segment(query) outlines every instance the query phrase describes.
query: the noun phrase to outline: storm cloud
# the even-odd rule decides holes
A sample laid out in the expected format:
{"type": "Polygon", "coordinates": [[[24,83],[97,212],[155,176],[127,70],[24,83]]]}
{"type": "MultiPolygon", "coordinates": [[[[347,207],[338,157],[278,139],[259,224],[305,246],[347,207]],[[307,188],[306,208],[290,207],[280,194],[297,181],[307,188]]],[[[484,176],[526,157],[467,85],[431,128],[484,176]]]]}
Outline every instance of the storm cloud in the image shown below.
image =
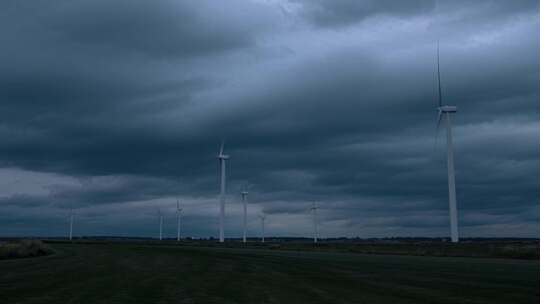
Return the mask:
{"type": "Polygon", "coordinates": [[[279,0],[257,1],[112,1],[3,1],[0,5],[0,192],[0,235],[65,235],[70,208],[75,209],[77,234],[155,236],[157,208],[168,213],[168,231],[172,236],[174,212],[177,197],[185,207],[185,234],[204,237],[217,235],[218,164],[216,157],[222,138],[231,157],[228,168],[227,236],[240,236],[240,192],[246,183],[250,185],[250,235],[258,235],[257,213],[266,212],[269,235],[309,236],[311,230],[309,208],[313,200],[319,202],[322,236],[446,236],[449,232],[444,133],[436,136],[436,44],[440,40],[443,102],[459,107],[454,122],[459,217],[463,236],[537,236],[540,232],[540,119],[538,104],[540,100],[540,1],[327,1],[279,0]]]}

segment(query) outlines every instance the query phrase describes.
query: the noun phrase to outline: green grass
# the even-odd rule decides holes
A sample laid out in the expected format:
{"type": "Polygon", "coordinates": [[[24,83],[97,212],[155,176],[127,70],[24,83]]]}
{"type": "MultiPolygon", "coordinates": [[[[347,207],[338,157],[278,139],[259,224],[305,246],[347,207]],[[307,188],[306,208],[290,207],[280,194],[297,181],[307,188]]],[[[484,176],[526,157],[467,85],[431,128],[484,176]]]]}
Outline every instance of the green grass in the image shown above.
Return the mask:
{"type": "Polygon", "coordinates": [[[52,244],[57,253],[46,257],[0,261],[0,303],[540,303],[540,261],[533,261],[474,258],[365,255],[330,252],[304,252],[258,249],[157,246],[138,244],[52,244]]]}

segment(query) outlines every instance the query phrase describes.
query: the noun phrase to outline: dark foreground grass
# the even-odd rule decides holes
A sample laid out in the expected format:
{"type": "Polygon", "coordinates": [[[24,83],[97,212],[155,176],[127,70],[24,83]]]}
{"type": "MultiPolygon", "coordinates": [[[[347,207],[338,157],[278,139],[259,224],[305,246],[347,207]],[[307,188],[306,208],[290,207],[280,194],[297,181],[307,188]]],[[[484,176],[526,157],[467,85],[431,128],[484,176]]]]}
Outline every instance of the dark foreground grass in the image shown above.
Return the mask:
{"type": "Polygon", "coordinates": [[[469,258],[364,255],[326,252],[303,252],[255,249],[207,248],[123,244],[54,244],[57,253],[51,256],[29,259],[0,261],[0,303],[540,303],[540,262],[534,261],[469,258]]]}

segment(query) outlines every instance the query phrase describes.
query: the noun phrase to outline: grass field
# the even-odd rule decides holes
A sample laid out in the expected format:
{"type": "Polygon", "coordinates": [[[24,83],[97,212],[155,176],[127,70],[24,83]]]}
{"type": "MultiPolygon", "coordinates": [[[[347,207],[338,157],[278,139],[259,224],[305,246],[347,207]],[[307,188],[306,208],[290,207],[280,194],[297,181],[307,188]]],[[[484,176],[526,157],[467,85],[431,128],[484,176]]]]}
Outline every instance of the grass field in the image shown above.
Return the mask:
{"type": "Polygon", "coordinates": [[[44,257],[0,261],[0,303],[7,303],[540,303],[540,261],[471,258],[370,255],[326,252],[304,252],[258,249],[157,246],[138,244],[65,244],[52,244],[57,254],[44,257]]]}

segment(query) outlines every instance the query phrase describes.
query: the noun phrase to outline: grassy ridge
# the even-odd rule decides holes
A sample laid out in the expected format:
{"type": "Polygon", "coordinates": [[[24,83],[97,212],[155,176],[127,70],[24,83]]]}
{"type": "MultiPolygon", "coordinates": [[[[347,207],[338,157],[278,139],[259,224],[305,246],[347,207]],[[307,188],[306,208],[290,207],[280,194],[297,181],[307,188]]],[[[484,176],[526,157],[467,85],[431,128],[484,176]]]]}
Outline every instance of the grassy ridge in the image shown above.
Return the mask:
{"type": "Polygon", "coordinates": [[[12,242],[0,243],[0,260],[7,259],[34,257],[46,255],[52,253],[52,251],[49,246],[38,240],[20,240],[22,241],[12,242]]]}
{"type": "Polygon", "coordinates": [[[59,254],[43,259],[25,259],[0,262],[0,293],[5,303],[540,303],[540,262],[536,261],[434,257],[365,255],[331,252],[307,252],[260,249],[187,247],[171,245],[119,244],[52,244],[59,254]]]}

